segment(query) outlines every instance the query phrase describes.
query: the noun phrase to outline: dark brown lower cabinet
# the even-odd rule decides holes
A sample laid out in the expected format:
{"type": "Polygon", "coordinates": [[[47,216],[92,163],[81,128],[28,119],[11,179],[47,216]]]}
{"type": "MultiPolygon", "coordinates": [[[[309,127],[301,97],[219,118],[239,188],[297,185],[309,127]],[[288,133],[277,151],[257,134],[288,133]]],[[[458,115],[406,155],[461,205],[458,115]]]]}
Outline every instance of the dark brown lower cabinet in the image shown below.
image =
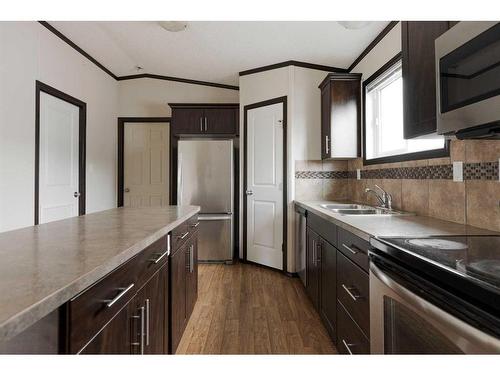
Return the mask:
{"type": "Polygon", "coordinates": [[[319,309],[320,274],[320,270],[318,260],[319,255],[318,250],[320,243],[320,236],[314,231],[307,226],[306,233],[306,291],[311,301],[316,309],[319,309]]]}
{"type": "Polygon", "coordinates": [[[368,338],[363,333],[359,327],[350,316],[340,302],[337,305],[337,324],[338,328],[337,335],[337,349],[340,354],[370,354],[370,343],[368,338]]]}
{"type": "Polygon", "coordinates": [[[166,308],[165,300],[168,300],[168,264],[165,264],[106,325],[87,345],[80,354],[166,354],[165,342],[166,308]]]}
{"type": "Polygon", "coordinates": [[[131,301],[122,308],[111,320],[87,345],[80,354],[133,354],[133,349],[131,343],[135,339],[132,335],[132,323],[131,318],[133,314],[133,301],[131,301]]]}
{"type": "Polygon", "coordinates": [[[171,333],[171,352],[175,353],[183,334],[194,307],[197,297],[197,277],[198,273],[197,256],[197,232],[195,231],[187,241],[178,249],[174,253],[171,257],[171,279],[170,283],[171,297],[171,325],[170,329],[171,333]]]}
{"type": "Polygon", "coordinates": [[[336,342],[336,320],[337,298],[336,294],[337,272],[337,252],[336,248],[327,241],[321,240],[320,273],[320,295],[319,312],[321,317],[328,332],[334,343],[336,342]]]}

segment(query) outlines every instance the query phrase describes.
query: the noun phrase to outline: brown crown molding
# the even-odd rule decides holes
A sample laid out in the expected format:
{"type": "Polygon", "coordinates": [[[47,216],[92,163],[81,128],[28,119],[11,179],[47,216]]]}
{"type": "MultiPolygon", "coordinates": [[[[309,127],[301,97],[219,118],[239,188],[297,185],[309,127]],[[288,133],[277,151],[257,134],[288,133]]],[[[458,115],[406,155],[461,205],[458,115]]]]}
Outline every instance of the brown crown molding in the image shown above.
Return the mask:
{"type": "Polygon", "coordinates": [[[238,86],[195,80],[185,78],[166,76],[154,74],[141,74],[122,76],[117,76],[75,43],[63,34],[48,22],[46,21],[37,21],[55,35],[98,67],[117,81],[142,78],[149,78],[156,79],[179,82],[191,84],[207,86],[235,90],[239,90],[238,86]]]}
{"type": "Polygon", "coordinates": [[[351,72],[354,67],[377,45],[396,25],[399,21],[390,21],[389,23],[377,36],[365,49],[354,61],[349,67],[346,71],[351,72]]]}
{"type": "Polygon", "coordinates": [[[163,80],[179,82],[191,84],[201,85],[233,90],[239,90],[239,86],[211,82],[195,80],[177,77],[158,75],[156,74],[144,73],[142,74],[137,74],[133,75],[121,76],[117,77],[117,81],[129,80],[134,79],[147,78],[163,80]]]}
{"type": "Polygon", "coordinates": [[[304,62],[292,60],[288,60],[283,62],[264,66],[243,71],[239,72],[239,76],[243,76],[280,68],[290,66],[296,66],[305,68],[331,72],[346,73],[347,69],[330,66],[323,65],[304,62]]]}

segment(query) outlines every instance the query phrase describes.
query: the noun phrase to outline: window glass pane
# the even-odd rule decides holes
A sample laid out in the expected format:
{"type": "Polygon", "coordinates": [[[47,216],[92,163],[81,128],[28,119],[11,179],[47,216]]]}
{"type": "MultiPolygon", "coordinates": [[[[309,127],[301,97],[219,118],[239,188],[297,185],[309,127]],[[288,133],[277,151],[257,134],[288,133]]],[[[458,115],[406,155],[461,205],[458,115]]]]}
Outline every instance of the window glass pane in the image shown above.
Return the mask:
{"type": "Polygon", "coordinates": [[[366,86],[365,99],[365,140],[366,154],[365,156],[367,160],[422,151],[443,149],[445,144],[445,140],[443,136],[437,135],[430,135],[420,139],[405,140],[403,134],[403,82],[401,64],[401,60],[388,69],[375,80],[366,86]]]}

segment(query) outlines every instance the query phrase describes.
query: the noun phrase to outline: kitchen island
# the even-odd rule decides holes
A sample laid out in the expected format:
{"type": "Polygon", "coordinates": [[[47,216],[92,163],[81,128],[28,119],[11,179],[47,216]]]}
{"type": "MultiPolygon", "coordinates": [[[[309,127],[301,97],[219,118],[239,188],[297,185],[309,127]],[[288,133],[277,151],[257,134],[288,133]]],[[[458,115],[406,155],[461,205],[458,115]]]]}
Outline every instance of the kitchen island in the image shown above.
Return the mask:
{"type": "Polygon", "coordinates": [[[196,296],[196,248],[197,206],[170,206],[162,208],[119,208],[7,232],[0,235],[0,352],[33,353],[61,353],[98,352],[104,348],[104,352],[144,353],[156,338],[150,336],[156,323],[162,326],[157,334],[155,352],[175,351],[171,344],[170,327],[181,335],[191,311],[176,308],[176,303],[185,305],[185,298],[189,297],[193,306],[196,296]],[[114,333],[105,331],[120,313],[135,324],[125,323],[115,331],[121,334],[120,348],[113,340],[114,333]],[[135,301],[150,282],[157,283],[150,289],[153,294],[163,289],[164,294],[141,297],[140,303],[135,301]],[[182,267],[170,271],[169,259],[183,259],[182,267]],[[184,290],[186,295],[180,296],[176,289],[184,290]],[[162,300],[151,307],[155,298],[162,300]],[[173,294],[176,300],[170,300],[173,294]],[[173,287],[177,292],[171,293],[173,287]],[[191,286],[184,285],[189,281],[191,286]]]}

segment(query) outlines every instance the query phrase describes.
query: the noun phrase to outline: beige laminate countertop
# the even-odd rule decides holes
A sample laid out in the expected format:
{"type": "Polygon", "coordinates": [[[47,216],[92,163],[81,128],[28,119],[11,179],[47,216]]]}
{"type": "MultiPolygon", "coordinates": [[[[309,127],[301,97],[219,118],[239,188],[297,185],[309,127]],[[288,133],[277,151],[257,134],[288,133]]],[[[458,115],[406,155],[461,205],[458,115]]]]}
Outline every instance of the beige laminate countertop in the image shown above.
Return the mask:
{"type": "Polygon", "coordinates": [[[498,235],[499,233],[479,228],[428,217],[412,215],[407,216],[399,215],[362,215],[358,216],[350,215],[342,215],[321,207],[321,204],[342,203],[347,202],[317,201],[305,201],[295,200],[296,204],[337,225],[368,241],[370,237],[391,236],[412,236],[417,237],[421,236],[442,235],[481,235],[494,234],[498,235]]]}
{"type": "Polygon", "coordinates": [[[170,206],[162,208],[118,208],[73,218],[7,232],[0,233],[0,341],[14,336],[66,302],[73,297],[153,243],[199,211],[199,206],[170,206]]]}

